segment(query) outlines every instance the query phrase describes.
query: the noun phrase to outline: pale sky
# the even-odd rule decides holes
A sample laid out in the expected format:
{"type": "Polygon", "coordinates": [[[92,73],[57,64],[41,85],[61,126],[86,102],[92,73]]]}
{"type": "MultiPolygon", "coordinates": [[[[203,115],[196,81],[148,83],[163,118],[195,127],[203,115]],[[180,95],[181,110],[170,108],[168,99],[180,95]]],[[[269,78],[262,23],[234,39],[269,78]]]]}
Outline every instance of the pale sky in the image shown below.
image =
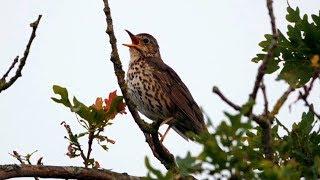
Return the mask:
{"type": "MultiPolygon", "coordinates": [[[[68,143],[63,137],[66,135],[65,129],[60,125],[61,121],[66,121],[76,133],[82,130],[74,116],[67,108],[53,102],[50,97],[54,96],[51,87],[55,84],[67,87],[70,93],[88,105],[92,104],[96,97],[103,96],[118,88],[112,64],[109,60],[110,54],[109,38],[105,32],[106,24],[102,1],[84,0],[54,0],[1,0],[0,5],[0,76],[5,72],[16,55],[22,55],[31,31],[29,23],[35,20],[39,13],[43,15],[22,76],[12,87],[0,94],[0,138],[0,164],[18,163],[8,153],[14,150],[24,154],[35,150],[39,151],[35,157],[44,156],[44,165],[64,165],[83,166],[80,160],[70,159],[65,155],[68,143]]],[[[251,62],[251,58],[261,51],[258,44],[266,33],[270,33],[270,25],[264,0],[225,0],[221,1],[203,0],[110,0],[111,8],[120,56],[126,72],[129,60],[129,50],[120,44],[130,42],[130,38],[123,29],[127,29],[134,33],[151,33],[158,41],[163,60],[174,69],[189,88],[198,104],[204,108],[216,125],[224,119],[223,111],[234,112],[211,92],[213,85],[217,85],[229,98],[240,104],[246,101],[253,85],[258,65],[251,62]]],[[[105,135],[117,141],[114,145],[109,145],[109,151],[105,152],[99,146],[94,147],[93,155],[100,163],[103,168],[135,175],[144,176],[146,172],[144,157],[149,155],[152,165],[164,169],[162,165],[152,155],[142,133],[129,114],[118,116],[111,127],[106,129],[105,135]]],[[[187,151],[197,154],[200,150],[200,145],[186,141],[171,130],[164,143],[175,156],[185,156],[187,151]]],[[[266,84],[271,106],[287,87],[284,82],[274,82],[275,76],[266,76],[266,84]]],[[[303,103],[297,103],[290,114],[287,108],[283,109],[278,117],[287,127],[291,127],[292,123],[300,119],[303,103]]],[[[274,8],[278,28],[284,32],[286,28],[286,0],[275,1],[274,8]]],[[[289,2],[294,7],[298,5],[303,13],[319,13],[320,1],[305,0],[289,2]]],[[[319,102],[319,91],[315,90],[310,99],[319,102]]],[[[292,102],[296,96],[292,95],[289,102],[292,102]]],[[[318,83],[315,88],[320,88],[318,83]]],[[[165,130],[165,125],[160,132],[165,130]]],[[[260,97],[258,104],[262,102],[260,97]]]]}

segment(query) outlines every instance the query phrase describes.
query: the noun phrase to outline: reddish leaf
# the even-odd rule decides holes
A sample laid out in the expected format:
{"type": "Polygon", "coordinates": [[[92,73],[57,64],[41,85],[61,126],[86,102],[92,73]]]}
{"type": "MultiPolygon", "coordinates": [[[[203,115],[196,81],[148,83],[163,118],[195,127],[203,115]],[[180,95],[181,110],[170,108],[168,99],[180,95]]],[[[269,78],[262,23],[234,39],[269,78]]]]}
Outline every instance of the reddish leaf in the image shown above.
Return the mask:
{"type": "Polygon", "coordinates": [[[112,101],[117,97],[116,92],[116,90],[110,93],[109,94],[109,98],[108,99],[104,99],[105,105],[104,109],[107,113],[111,107],[112,101]]]}

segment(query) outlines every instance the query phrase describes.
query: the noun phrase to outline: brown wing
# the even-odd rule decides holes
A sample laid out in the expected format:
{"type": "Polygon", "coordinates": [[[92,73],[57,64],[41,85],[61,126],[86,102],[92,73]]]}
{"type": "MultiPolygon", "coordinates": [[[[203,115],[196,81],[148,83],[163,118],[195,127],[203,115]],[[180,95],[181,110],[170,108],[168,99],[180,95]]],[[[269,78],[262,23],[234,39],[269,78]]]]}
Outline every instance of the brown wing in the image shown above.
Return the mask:
{"type": "Polygon", "coordinates": [[[153,74],[160,84],[161,86],[172,101],[174,105],[173,109],[179,110],[175,114],[175,118],[179,121],[174,125],[177,130],[184,134],[188,131],[191,131],[197,134],[202,132],[207,131],[204,121],[202,112],[197,104],[194,100],[191,94],[186,86],[172,68],[165,64],[161,59],[157,58],[148,58],[147,62],[154,70],[153,74]]]}

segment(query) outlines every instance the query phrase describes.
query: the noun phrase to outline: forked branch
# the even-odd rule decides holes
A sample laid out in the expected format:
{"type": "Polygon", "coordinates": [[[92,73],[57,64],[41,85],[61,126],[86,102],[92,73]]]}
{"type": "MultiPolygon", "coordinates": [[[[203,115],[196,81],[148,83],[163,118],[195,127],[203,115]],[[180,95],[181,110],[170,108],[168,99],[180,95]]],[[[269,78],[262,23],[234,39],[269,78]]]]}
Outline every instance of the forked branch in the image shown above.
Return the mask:
{"type": "Polygon", "coordinates": [[[26,62],[27,58],[29,54],[30,48],[33,41],[36,36],[36,31],[37,29],[42,16],[43,15],[39,15],[37,20],[29,25],[32,27],[32,32],[28,42],[22,58],[19,60],[19,56],[16,56],[11,65],[7,71],[0,80],[0,93],[5,90],[9,88],[10,86],[14,84],[17,79],[22,76],[22,70],[26,62]],[[14,76],[11,77],[9,81],[5,81],[8,76],[10,72],[14,67],[18,61],[19,61],[19,65],[16,71],[14,76]]]}

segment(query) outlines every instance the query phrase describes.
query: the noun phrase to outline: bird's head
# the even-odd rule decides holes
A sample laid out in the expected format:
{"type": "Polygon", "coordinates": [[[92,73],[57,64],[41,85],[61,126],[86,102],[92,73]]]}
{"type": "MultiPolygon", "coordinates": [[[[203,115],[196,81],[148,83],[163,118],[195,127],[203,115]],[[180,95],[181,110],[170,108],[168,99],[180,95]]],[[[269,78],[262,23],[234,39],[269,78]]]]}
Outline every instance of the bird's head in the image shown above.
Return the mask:
{"type": "Polygon", "coordinates": [[[150,57],[159,57],[160,59],[160,55],[159,46],[155,38],[151,35],[146,33],[142,33],[135,35],[130,32],[131,31],[126,30],[130,37],[132,42],[131,44],[122,44],[125,46],[129,47],[131,55],[141,56],[150,57]]]}

